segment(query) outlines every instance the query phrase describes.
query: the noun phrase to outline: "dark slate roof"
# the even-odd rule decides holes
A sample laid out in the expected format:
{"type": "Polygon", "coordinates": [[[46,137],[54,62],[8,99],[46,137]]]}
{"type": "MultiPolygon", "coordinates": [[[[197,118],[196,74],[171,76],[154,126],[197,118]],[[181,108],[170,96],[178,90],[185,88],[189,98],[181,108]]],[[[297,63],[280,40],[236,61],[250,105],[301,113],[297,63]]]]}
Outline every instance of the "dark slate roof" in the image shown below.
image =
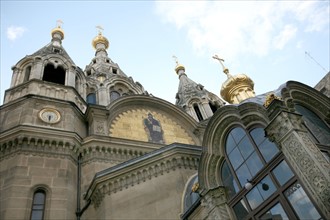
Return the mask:
{"type": "Polygon", "coordinates": [[[52,41],[45,46],[40,49],[31,55],[32,56],[45,56],[49,54],[59,54],[64,57],[68,60],[73,64],[75,65],[73,61],[70,57],[66,51],[61,44],[60,51],[59,53],[58,53],[53,50],[54,46],[53,48],[52,41]]]}

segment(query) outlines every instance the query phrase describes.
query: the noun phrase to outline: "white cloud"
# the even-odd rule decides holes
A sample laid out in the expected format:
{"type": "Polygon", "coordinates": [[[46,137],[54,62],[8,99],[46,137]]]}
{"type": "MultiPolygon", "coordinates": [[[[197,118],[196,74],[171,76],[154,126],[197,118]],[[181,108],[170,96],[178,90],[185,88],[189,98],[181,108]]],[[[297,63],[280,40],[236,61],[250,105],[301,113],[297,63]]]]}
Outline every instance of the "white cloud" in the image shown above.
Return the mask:
{"type": "Polygon", "coordinates": [[[295,37],[297,30],[297,28],[291,25],[285,25],[282,31],[278,35],[273,38],[274,42],[275,43],[273,43],[276,49],[283,49],[283,48],[289,41],[290,40],[295,37]]]}
{"type": "Polygon", "coordinates": [[[13,26],[11,26],[7,28],[7,37],[10,41],[14,41],[19,38],[22,37],[22,36],[27,29],[23,27],[13,26]]]}
{"type": "Polygon", "coordinates": [[[186,31],[188,37],[197,53],[205,53],[209,54],[216,53],[229,59],[233,59],[237,58],[239,54],[244,53],[253,54],[259,56],[263,56],[267,55],[273,50],[283,49],[297,36],[299,31],[317,31],[328,30],[329,20],[329,6],[321,2],[307,1],[306,2],[260,1],[191,1],[170,2],[168,1],[157,1],[156,6],[157,12],[165,22],[172,23],[179,29],[186,31]]]}

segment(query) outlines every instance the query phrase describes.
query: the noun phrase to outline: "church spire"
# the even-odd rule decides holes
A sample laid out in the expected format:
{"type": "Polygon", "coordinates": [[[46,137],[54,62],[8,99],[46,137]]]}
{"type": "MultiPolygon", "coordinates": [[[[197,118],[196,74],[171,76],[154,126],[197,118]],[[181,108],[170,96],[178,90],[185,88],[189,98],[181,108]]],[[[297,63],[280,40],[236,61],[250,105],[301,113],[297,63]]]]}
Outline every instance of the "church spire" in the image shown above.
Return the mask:
{"type": "Polygon", "coordinates": [[[179,83],[178,91],[176,95],[176,105],[183,109],[197,121],[201,121],[206,119],[212,116],[213,114],[219,107],[224,105],[224,102],[218,97],[214,94],[206,90],[203,85],[199,84],[188,78],[185,72],[185,67],[179,63],[177,57],[173,56],[176,63],[176,67],[175,70],[179,77],[180,82],[179,83]]]}

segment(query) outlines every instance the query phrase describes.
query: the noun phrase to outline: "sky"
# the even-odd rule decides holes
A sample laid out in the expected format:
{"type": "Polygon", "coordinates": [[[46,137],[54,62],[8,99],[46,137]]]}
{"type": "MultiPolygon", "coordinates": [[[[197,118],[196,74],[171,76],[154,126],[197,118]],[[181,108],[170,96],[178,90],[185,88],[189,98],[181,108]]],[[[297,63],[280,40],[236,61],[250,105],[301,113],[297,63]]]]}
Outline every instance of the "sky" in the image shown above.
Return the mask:
{"type": "Polygon", "coordinates": [[[222,83],[227,79],[219,62],[211,57],[216,54],[225,60],[224,64],[229,70],[231,75],[246,74],[254,81],[256,94],[262,94],[276,89],[282,84],[290,80],[298,81],[313,87],[330,71],[330,48],[329,41],[330,29],[329,0],[323,1],[205,1],[63,1],[27,1],[1,0],[1,21],[0,104],[2,104],[5,90],[10,87],[12,72],[11,68],[22,58],[35,52],[46,45],[51,41],[50,31],[57,26],[56,20],[62,20],[65,36],[62,45],[76,65],[83,69],[89,64],[95,55],[91,42],[98,32],[96,26],[102,26],[104,36],[111,42],[107,54],[126,74],[142,84],[149,93],[175,104],[175,95],[178,89],[179,81],[174,69],[176,65],[172,55],[177,57],[180,64],[184,65],[189,78],[202,85],[209,91],[219,96],[222,83]]]}

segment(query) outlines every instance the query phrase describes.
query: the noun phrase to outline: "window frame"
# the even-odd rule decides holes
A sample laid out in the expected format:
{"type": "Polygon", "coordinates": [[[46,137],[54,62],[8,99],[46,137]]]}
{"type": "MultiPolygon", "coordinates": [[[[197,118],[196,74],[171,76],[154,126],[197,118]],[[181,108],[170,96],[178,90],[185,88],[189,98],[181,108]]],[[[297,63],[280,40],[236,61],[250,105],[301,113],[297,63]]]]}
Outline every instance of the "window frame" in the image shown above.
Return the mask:
{"type": "Polygon", "coordinates": [[[43,210],[42,211],[42,215],[41,219],[43,220],[45,217],[46,208],[47,194],[46,190],[42,188],[36,188],[38,189],[34,190],[32,197],[32,202],[31,207],[30,218],[28,219],[33,220],[35,220],[32,217],[34,212],[37,211],[43,210]],[[36,204],[35,202],[36,194],[38,193],[42,193],[44,197],[43,200],[42,204],[36,204]],[[42,209],[36,209],[35,206],[38,205],[38,206],[42,205],[42,209]]]}

